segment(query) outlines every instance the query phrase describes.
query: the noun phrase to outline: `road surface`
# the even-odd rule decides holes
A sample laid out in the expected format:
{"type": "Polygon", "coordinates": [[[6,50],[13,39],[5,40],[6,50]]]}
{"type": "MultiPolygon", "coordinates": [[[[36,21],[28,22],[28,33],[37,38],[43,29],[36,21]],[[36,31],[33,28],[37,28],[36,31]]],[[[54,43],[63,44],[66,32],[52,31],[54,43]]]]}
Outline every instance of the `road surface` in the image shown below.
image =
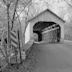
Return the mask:
{"type": "Polygon", "coordinates": [[[20,65],[19,64],[19,68],[16,69],[16,65],[15,67],[9,67],[8,69],[8,67],[2,72],[72,72],[72,43],[67,41],[63,42],[65,43],[59,44],[47,44],[49,43],[43,44],[44,43],[38,44],[33,44],[31,47],[31,52],[30,53],[24,62],[20,65]]]}
{"type": "Polygon", "coordinates": [[[72,72],[72,47],[71,43],[70,45],[66,43],[62,43],[64,44],[37,44],[34,46],[32,47],[36,47],[39,48],[41,53],[40,52],[39,59],[39,60],[36,66],[36,67],[33,72],[72,72]]]}

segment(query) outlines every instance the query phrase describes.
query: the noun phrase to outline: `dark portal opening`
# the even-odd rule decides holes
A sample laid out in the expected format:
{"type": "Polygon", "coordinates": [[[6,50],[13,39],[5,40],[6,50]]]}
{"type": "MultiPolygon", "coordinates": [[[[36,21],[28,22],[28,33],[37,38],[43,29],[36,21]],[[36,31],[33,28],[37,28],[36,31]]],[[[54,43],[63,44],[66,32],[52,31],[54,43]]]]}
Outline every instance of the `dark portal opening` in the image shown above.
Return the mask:
{"type": "Polygon", "coordinates": [[[53,25],[57,25],[55,26],[60,28],[58,29],[57,30],[57,42],[60,42],[61,34],[61,30],[60,25],[59,25],[56,23],[51,21],[49,22],[44,21],[46,22],[42,21],[40,21],[36,23],[33,27],[33,32],[37,34],[38,34],[38,41],[42,41],[42,33],[43,29],[47,28],[53,25]]]}
{"type": "Polygon", "coordinates": [[[7,44],[7,38],[4,39],[6,44],[7,44]]]}
{"type": "Polygon", "coordinates": [[[40,31],[34,31],[34,34],[35,32],[38,36],[38,41],[42,41],[42,35],[40,31]]]}
{"type": "Polygon", "coordinates": [[[61,29],[60,25],[58,25],[59,29],[57,29],[57,42],[60,42],[61,34],[61,29]]]}
{"type": "Polygon", "coordinates": [[[1,43],[1,38],[0,41],[1,43]]]}

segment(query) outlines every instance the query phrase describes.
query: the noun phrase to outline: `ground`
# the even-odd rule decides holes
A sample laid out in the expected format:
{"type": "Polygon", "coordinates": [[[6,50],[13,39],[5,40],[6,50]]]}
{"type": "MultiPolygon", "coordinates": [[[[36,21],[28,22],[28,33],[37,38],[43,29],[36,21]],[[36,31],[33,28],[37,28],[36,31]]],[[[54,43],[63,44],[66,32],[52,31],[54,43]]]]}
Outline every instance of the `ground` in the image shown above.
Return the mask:
{"type": "Polygon", "coordinates": [[[72,43],[70,42],[63,42],[65,43],[55,44],[47,44],[49,43],[43,44],[33,44],[31,48],[32,48],[32,50],[28,57],[27,57],[26,61],[22,62],[24,63],[20,65],[19,66],[18,70],[15,66],[11,67],[7,67],[3,72],[72,72],[72,43]]]}
{"type": "Polygon", "coordinates": [[[40,51],[41,49],[41,54],[37,67],[34,71],[35,72],[72,72],[72,46],[71,45],[63,44],[43,44],[39,45],[39,47],[40,51]]]}

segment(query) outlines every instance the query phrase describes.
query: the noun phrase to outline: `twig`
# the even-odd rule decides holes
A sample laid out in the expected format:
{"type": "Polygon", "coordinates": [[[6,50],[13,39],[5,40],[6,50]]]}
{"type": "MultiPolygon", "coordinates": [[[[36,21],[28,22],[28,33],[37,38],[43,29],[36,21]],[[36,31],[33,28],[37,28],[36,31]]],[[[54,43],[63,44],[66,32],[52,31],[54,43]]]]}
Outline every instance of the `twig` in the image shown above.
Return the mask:
{"type": "Polygon", "coordinates": [[[7,1],[3,0],[4,4],[7,6],[6,2],[7,1]]]}
{"type": "MultiPolygon", "coordinates": [[[[28,6],[31,1],[29,1],[26,5],[25,7],[24,5],[24,9],[19,13],[19,16],[17,13],[16,11],[17,17],[15,19],[19,18],[19,17],[23,11],[24,11],[26,6],[28,6]]],[[[23,2],[22,4],[24,4],[23,2]]]]}
{"type": "Polygon", "coordinates": [[[72,3],[71,5],[68,1],[64,0],[70,7],[72,7],[72,3]]]}
{"type": "Polygon", "coordinates": [[[1,48],[0,47],[1,52],[4,57],[6,57],[3,52],[1,48]]]}
{"type": "Polygon", "coordinates": [[[16,1],[16,2],[14,11],[12,21],[12,25],[11,29],[12,31],[13,27],[15,16],[18,3],[19,0],[16,1]]]}

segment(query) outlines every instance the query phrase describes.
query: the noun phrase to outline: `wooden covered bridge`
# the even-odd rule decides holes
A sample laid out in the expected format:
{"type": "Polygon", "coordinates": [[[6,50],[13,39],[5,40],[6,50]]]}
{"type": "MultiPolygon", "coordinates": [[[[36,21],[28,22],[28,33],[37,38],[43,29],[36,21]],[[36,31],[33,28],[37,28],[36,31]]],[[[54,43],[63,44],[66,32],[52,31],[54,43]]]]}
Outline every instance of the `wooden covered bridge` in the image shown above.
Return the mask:
{"type": "Polygon", "coordinates": [[[63,42],[64,38],[64,27],[65,21],[61,18],[55,14],[55,13],[48,9],[45,10],[38,14],[36,16],[29,19],[28,20],[29,26],[30,24],[30,40],[34,40],[36,42],[42,42],[42,41],[51,43],[62,42],[63,42]]]}

